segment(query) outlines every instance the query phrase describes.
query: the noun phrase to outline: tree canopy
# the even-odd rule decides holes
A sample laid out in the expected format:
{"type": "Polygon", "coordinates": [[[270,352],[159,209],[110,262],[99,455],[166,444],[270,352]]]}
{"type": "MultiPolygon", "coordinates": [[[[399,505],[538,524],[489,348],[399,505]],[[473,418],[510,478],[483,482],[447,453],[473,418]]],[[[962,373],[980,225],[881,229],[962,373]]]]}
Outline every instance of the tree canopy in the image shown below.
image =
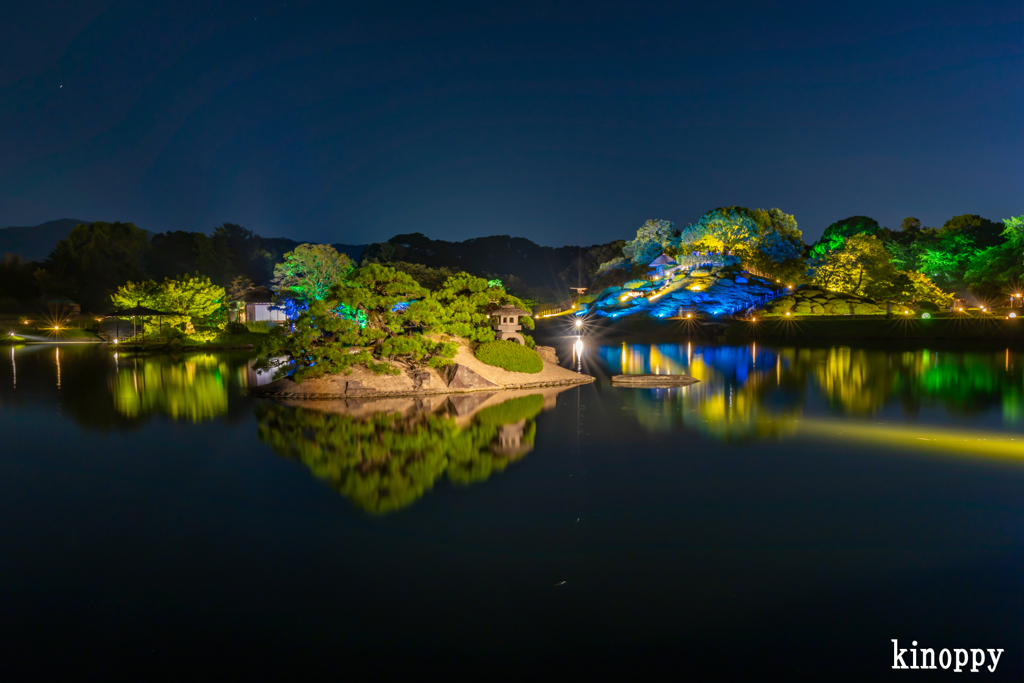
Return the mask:
{"type": "Polygon", "coordinates": [[[318,244],[301,244],[293,250],[284,254],[284,260],[275,266],[272,288],[276,291],[305,301],[323,299],[332,287],[341,281],[354,266],[348,256],[340,253],[332,245],[318,244]]]}
{"type": "Polygon", "coordinates": [[[635,265],[647,265],[665,251],[671,247],[678,234],[671,221],[660,219],[648,219],[638,230],[635,238],[625,243],[622,249],[623,255],[635,265]]]}
{"type": "MultiPolygon", "coordinates": [[[[476,341],[489,341],[495,337],[487,319],[489,312],[504,304],[523,305],[519,300],[506,293],[501,285],[464,273],[451,277],[435,292],[429,292],[406,273],[378,264],[369,264],[351,272],[345,280],[333,286],[324,298],[311,301],[308,309],[299,314],[291,331],[280,328],[274,331],[268,344],[262,351],[261,367],[274,367],[283,371],[294,362],[296,380],[321,376],[327,373],[345,373],[358,364],[380,373],[397,374],[401,368],[441,367],[450,363],[456,352],[456,344],[444,338],[446,334],[476,341]]],[[[532,318],[524,317],[520,321],[528,330],[533,326],[532,318]]]]}
{"type": "Polygon", "coordinates": [[[860,234],[877,235],[883,230],[875,219],[865,216],[853,216],[830,224],[825,230],[821,238],[810,247],[810,258],[816,258],[822,256],[828,252],[840,248],[845,239],[860,234]]]}
{"type": "Polygon", "coordinates": [[[164,317],[159,324],[178,328],[186,335],[196,334],[195,325],[223,327],[225,323],[225,291],[223,287],[216,285],[206,276],[197,275],[166,279],[160,283],[149,281],[127,282],[110,297],[116,310],[141,306],[176,315],[164,317]]]}
{"type": "Polygon", "coordinates": [[[40,287],[47,295],[63,295],[73,298],[88,310],[100,310],[108,304],[110,295],[122,284],[142,277],[144,258],[150,247],[147,233],[130,223],[116,223],[95,222],[79,225],[64,239],[59,241],[43,265],[43,271],[40,275],[40,287]]]}

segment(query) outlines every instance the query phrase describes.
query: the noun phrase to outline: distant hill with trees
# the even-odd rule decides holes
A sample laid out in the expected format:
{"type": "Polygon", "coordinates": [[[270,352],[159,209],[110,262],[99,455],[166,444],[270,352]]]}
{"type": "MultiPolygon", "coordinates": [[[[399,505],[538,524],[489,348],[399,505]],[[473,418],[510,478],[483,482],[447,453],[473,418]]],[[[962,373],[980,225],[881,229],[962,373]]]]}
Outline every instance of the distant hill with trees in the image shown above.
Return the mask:
{"type": "Polygon", "coordinates": [[[437,269],[441,268],[467,272],[477,276],[501,278],[508,289],[520,296],[540,299],[566,296],[570,287],[579,284],[585,287],[590,283],[601,263],[621,255],[622,241],[600,245],[552,247],[539,245],[525,238],[502,235],[474,238],[458,242],[431,239],[420,233],[396,235],[386,242],[369,245],[362,254],[364,262],[417,264],[437,269]]]}
{"type": "Polygon", "coordinates": [[[88,222],[76,219],[65,218],[51,221],[34,226],[10,227],[0,229],[0,255],[7,254],[18,255],[23,262],[36,261],[42,261],[51,252],[58,242],[66,238],[77,225],[88,222]]]}

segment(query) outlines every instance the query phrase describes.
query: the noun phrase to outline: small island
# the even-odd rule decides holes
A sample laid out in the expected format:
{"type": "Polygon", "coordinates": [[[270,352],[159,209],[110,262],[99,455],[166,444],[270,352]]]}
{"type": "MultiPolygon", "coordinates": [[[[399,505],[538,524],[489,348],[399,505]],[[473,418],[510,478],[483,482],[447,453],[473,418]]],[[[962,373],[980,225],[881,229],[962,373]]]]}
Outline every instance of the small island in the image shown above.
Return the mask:
{"type": "Polygon", "coordinates": [[[506,292],[500,281],[485,279],[462,273],[448,277],[438,289],[428,290],[406,273],[376,263],[351,270],[320,296],[298,301],[293,322],[275,328],[260,349],[259,369],[275,371],[275,381],[252,390],[255,395],[285,398],[337,399],[399,397],[574,385],[592,382],[595,378],[560,367],[553,347],[537,347],[531,337],[520,333],[520,329],[533,329],[533,321],[523,302],[506,292]]]}

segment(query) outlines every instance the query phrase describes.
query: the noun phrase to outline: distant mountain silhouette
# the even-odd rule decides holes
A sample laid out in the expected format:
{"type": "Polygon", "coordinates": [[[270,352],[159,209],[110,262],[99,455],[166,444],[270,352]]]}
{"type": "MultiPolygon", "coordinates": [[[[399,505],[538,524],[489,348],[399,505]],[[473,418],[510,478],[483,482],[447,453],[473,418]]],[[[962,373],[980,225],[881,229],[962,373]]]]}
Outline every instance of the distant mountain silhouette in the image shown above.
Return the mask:
{"type": "Polygon", "coordinates": [[[66,218],[47,222],[36,226],[12,227],[0,229],[0,255],[6,253],[19,254],[23,262],[44,260],[59,241],[63,239],[79,224],[90,222],[82,220],[66,218]]]}
{"type": "Polygon", "coordinates": [[[565,285],[558,277],[581,253],[593,247],[566,246],[562,247],[541,246],[525,238],[502,235],[474,238],[459,242],[452,242],[431,239],[420,233],[397,235],[386,242],[369,245],[363,252],[363,256],[381,261],[403,261],[421,264],[431,267],[447,267],[465,271],[479,276],[512,275],[528,283],[547,286],[556,291],[565,291],[565,285]]]}
{"type": "MultiPolygon", "coordinates": [[[[65,218],[51,221],[34,226],[0,228],[0,256],[6,253],[19,254],[23,262],[33,261],[40,262],[46,258],[59,241],[65,238],[77,225],[91,221],[65,218]]],[[[278,257],[285,252],[292,250],[303,242],[285,238],[261,238],[263,244],[271,251],[273,256],[278,257]]],[[[345,253],[357,263],[367,245],[333,244],[339,252],[345,253]]],[[[146,230],[150,238],[155,234],[146,230]]]]}

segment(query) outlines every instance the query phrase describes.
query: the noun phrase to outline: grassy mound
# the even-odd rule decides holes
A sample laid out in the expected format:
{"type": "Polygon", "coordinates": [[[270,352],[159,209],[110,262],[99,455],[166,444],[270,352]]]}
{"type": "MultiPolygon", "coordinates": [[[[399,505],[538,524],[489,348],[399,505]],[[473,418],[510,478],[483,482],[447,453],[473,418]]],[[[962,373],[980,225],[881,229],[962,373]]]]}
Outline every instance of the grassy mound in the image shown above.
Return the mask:
{"type": "Polygon", "coordinates": [[[510,371],[528,373],[540,373],[543,369],[543,362],[538,353],[513,341],[498,340],[480,344],[475,351],[476,357],[484,363],[510,371]]]}

